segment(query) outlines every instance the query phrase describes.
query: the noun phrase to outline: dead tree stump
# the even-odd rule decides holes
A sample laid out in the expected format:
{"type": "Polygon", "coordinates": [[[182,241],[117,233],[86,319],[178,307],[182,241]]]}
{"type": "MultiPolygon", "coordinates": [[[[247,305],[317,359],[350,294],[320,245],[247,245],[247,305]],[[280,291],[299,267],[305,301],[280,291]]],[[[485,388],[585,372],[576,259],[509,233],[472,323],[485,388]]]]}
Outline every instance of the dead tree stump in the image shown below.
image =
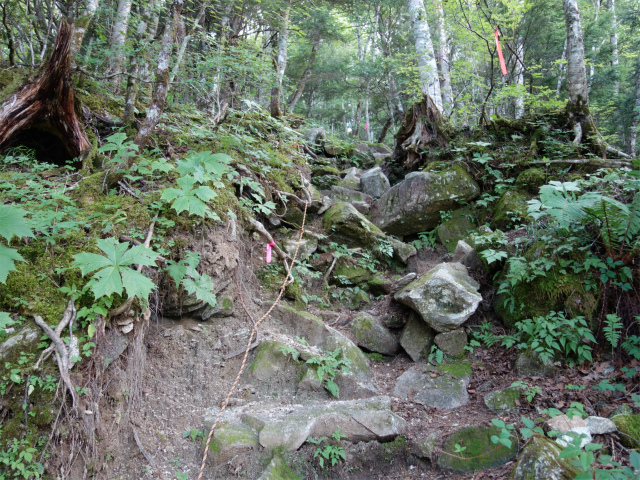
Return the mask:
{"type": "Polygon", "coordinates": [[[63,19],[59,26],[52,55],[39,78],[25,85],[0,105],[0,152],[7,148],[17,135],[31,129],[41,130],[54,135],[63,144],[71,158],[82,158],[90,152],[92,146],[87,137],[86,133],[75,112],[75,98],[72,86],[72,74],[70,70],[70,49],[74,29],[63,19]]]}

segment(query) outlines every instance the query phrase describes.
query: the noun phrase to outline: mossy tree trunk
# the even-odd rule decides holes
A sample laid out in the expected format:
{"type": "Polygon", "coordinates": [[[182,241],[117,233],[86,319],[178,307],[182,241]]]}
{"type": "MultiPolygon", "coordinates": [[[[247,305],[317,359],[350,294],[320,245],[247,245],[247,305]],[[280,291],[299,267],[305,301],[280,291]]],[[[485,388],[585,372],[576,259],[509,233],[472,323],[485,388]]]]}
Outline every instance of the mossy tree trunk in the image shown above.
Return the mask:
{"type": "Polygon", "coordinates": [[[73,26],[63,19],[60,23],[52,55],[38,79],[25,85],[18,91],[5,100],[0,107],[0,151],[7,147],[17,133],[32,128],[36,128],[50,132],[62,142],[71,157],[82,158],[91,151],[92,146],[81,123],[78,119],[75,109],[75,97],[72,85],[72,73],[70,67],[70,53],[74,31],[73,26]]]}

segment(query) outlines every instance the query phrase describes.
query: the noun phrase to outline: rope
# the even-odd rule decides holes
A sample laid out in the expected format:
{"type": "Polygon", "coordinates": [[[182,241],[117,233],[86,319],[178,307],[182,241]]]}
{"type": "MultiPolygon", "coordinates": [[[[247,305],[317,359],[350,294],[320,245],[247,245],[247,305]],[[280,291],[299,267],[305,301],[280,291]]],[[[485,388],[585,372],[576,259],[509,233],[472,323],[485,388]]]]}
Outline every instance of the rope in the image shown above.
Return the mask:
{"type": "Polygon", "coordinates": [[[246,365],[254,336],[257,336],[258,328],[262,321],[268,317],[275,308],[281,299],[283,295],[291,275],[291,271],[295,263],[298,253],[304,232],[308,203],[309,202],[305,202],[304,214],[297,245],[293,256],[291,265],[288,270],[277,297],[269,309],[254,325],[248,340],[241,366],[225,400],[222,403],[221,408],[212,425],[206,441],[205,449],[198,478],[196,479],[201,480],[203,476],[209,449],[210,444],[215,428],[219,422],[235,390],[246,365]]]}

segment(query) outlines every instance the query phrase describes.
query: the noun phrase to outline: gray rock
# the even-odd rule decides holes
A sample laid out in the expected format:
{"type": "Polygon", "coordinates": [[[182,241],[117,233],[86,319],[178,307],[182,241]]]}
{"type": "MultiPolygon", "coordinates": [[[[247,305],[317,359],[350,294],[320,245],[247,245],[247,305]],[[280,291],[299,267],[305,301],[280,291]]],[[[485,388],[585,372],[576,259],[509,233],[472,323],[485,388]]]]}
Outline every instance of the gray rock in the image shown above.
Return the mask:
{"type": "Polygon", "coordinates": [[[440,264],[395,294],[394,298],[401,303],[411,308],[420,314],[423,320],[438,332],[445,332],[459,328],[476,310],[483,297],[478,293],[479,284],[468,275],[466,267],[457,263],[440,264]]]}
{"type": "Polygon", "coordinates": [[[437,452],[436,444],[440,437],[439,432],[430,432],[425,436],[409,440],[407,445],[410,453],[418,457],[432,460],[437,452]]]}
{"type": "Polygon", "coordinates": [[[464,239],[468,236],[470,231],[475,230],[476,225],[473,212],[468,208],[462,208],[451,212],[451,218],[445,221],[438,226],[437,231],[438,238],[441,244],[445,246],[449,252],[453,252],[456,248],[459,241],[464,239]]]}
{"type": "Polygon", "coordinates": [[[517,460],[511,475],[510,480],[531,480],[535,479],[554,480],[574,480],[578,471],[567,462],[556,460],[563,448],[554,442],[542,436],[533,436],[529,441],[517,460]]]}
{"type": "Polygon", "coordinates": [[[263,473],[258,478],[258,480],[298,480],[301,478],[293,472],[280,455],[275,455],[263,473]]]}
{"type": "Polygon", "coordinates": [[[312,128],[308,130],[304,133],[304,137],[311,149],[312,149],[318,153],[321,153],[324,145],[327,139],[326,132],[323,127],[318,127],[316,128],[312,128]]]}
{"type": "Polygon", "coordinates": [[[456,208],[458,201],[467,201],[471,200],[480,194],[480,189],[474,179],[459,165],[451,165],[440,171],[416,172],[407,176],[405,180],[394,186],[381,197],[372,211],[372,221],[385,232],[396,235],[405,235],[422,232],[435,228],[440,220],[440,211],[447,211],[456,208]]]}
{"type": "Polygon", "coordinates": [[[360,185],[363,192],[375,198],[379,198],[391,188],[390,183],[388,179],[380,167],[376,167],[366,171],[360,176],[360,185]]]}
{"type": "Polygon", "coordinates": [[[512,410],[517,408],[517,402],[520,398],[521,394],[520,390],[513,388],[508,388],[506,389],[494,391],[489,393],[484,396],[484,402],[488,409],[494,412],[499,413],[512,410]]]}
{"type": "MultiPolygon", "coordinates": [[[[545,425],[548,430],[555,431],[565,434],[572,433],[582,437],[581,446],[582,447],[591,442],[592,436],[591,438],[590,430],[585,420],[576,415],[570,418],[566,415],[559,415],[545,422],[545,425]]],[[[566,446],[573,441],[573,437],[570,435],[562,435],[557,438],[556,441],[559,445],[566,446]]]]}
{"type": "Polygon", "coordinates": [[[612,411],[610,415],[608,416],[609,420],[618,415],[629,415],[633,414],[633,410],[627,405],[621,405],[612,411]]]}
{"type": "Polygon", "coordinates": [[[466,473],[494,468],[505,464],[515,457],[518,451],[518,443],[516,438],[512,436],[512,444],[510,449],[501,444],[495,445],[490,438],[500,434],[500,429],[493,426],[467,426],[457,430],[448,437],[442,447],[443,454],[438,457],[438,466],[444,470],[466,473]],[[464,450],[460,453],[456,453],[456,445],[460,445],[464,450]]]}
{"type": "Polygon", "coordinates": [[[407,318],[403,315],[394,314],[396,315],[383,315],[380,319],[384,325],[388,328],[393,329],[397,329],[401,328],[405,326],[407,322],[407,318]]]}
{"type": "Polygon", "coordinates": [[[356,344],[370,351],[380,353],[386,355],[393,355],[397,352],[399,345],[397,340],[382,324],[379,320],[365,313],[359,313],[353,320],[350,326],[353,334],[356,340],[356,344]]]}
{"type": "Polygon", "coordinates": [[[392,288],[391,292],[394,293],[402,289],[408,285],[412,282],[417,278],[417,274],[413,272],[410,273],[404,276],[395,282],[392,288]]]}
{"type": "Polygon", "coordinates": [[[465,331],[460,329],[450,331],[437,334],[434,339],[435,343],[438,347],[446,355],[455,358],[462,356],[465,351],[464,349],[467,344],[467,335],[465,331]]]}
{"type": "Polygon", "coordinates": [[[542,362],[537,355],[528,350],[524,350],[519,355],[516,361],[516,365],[515,365],[517,374],[521,376],[549,376],[553,375],[555,368],[553,364],[549,361],[545,363],[542,362]]]}
{"type": "Polygon", "coordinates": [[[411,312],[400,337],[400,344],[414,362],[427,358],[434,341],[435,332],[423,321],[419,317],[417,313],[411,312]]]}
{"type": "Polygon", "coordinates": [[[346,202],[352,204],[358,211],[364,215],[368,214],[371,206],[374,202],[373,198],[365,193],[350,188],[338,186],[332,186],[331,189],[330,198],[337,203],[338,202],[346,202]]]}
{"type": "Polygon", "coordinates": [[[233,315],[234,311],[234,298],[230,295],[219,295],[215,306],[206,305],[205,309],[192,315],[193,318],[197,320],[207,321],[211,318],[225,318],[233,315]]]}
{"type": "Polygon", "coordinates": [[[617,431],[617,427],[614,422],[609,419],[601,417],[593,416],[588,416],[585,420],[591,434],[594,435],[598,435],[612,433],[617,431]]]}
{"type": "Polygon", "coordinates": [[[331,207],[324,215],[323,222],[323,226],[325,230],[335,236],[338,240],[351,246],[361,247],[362,246],[375,247],[378,241],[383,240],[387,242],[392,246],[394,257],[404,262],[409,258],[417,253],[415,248],[383,233],[380,229],[373,224],[352,205],[345,202],[339,202],[331,207]]]}
{"type": "Polygon", "coordinates": [[[455,376],[447,372],[444,367],[431,369],[424,372],[415,367],[404,372],[398,379],[392,393],[397,397],[410,400],[416,403],[434,407],[443,410],[449,410],[466,405],[469,401],[469,396],[467,390],[471,377],[471,370],[467,363],[467,368],[460,368],[461,374],[455,376]]]}
{"type": "Polygon", "coordinates": [[[466,266],[469,270],[476,270],[482,268],[482,263],[477,255],[476,250],[463,240],[459,240],[453,255],[453,262],[457,262],[462,264],[466,266]]]}
{"type": "Polygon", "coordinates": [[[284,245],[284,250],[292,257],[299,245],[300,245],[297,258],[302,261],[307,259],[318,249],[318,242],[317,238],[306,234],[299,243],[298,241],[299,235],[295,234],[285,240],[284,245]]]}
{"type": "Polygon", "coordinates": [[[361,172],[357,168],[353,167],[343,172],[344,176],[337,185],[349,188],[356,190],[360,190],[360,176],[361,172]]]}
{"type": "Polygon", "coordinates": [[[15,352],[30,350],[33,345],[38,342],[43,332],[36,326],[32,325],[26,325],[15,334],[0,344],[0,361],[5,362],[15,352]]]}

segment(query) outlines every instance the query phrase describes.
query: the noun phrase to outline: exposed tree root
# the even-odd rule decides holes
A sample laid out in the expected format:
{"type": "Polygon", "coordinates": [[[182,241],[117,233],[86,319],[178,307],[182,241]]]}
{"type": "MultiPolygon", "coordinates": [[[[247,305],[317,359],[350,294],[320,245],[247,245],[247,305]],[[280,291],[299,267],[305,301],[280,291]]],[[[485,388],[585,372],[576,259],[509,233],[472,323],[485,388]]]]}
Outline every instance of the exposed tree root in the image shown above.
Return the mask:
{"type": "Polygon", "coordinates": [[[618,159],[607,160],[603,159],[572,159],[550,160],[534,161],[529,163],[532,165],[559,164],[576,164],[593,166],[603,168],[624,168],[622,167],[632,168],[633,166],[632,162],[624,160],[618,159]]]}

